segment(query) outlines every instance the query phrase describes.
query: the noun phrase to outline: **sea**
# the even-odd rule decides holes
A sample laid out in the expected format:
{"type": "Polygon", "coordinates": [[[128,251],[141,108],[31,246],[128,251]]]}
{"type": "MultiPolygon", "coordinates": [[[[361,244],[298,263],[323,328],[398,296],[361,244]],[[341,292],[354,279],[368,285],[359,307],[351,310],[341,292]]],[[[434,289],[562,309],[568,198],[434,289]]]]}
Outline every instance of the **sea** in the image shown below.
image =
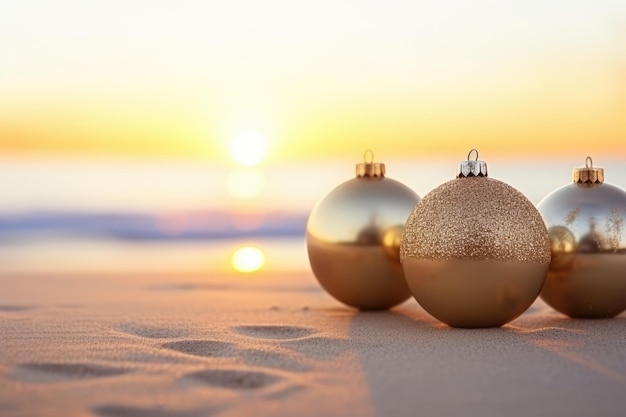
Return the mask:
{"type": "MultiPolygon", "coordinates": [[[[186,273],[240,273],[233,259],[236,251],[244,247],[255,247],[264,257],[252,272],[303,271],[309,268],[305,242],[306,222],[312,207],[336,186],[354,177],[354,162],[335,160],[276,164],[251,168],[197,162],[72,159],[41,158],[0,158],[0,274],[51,274],[186,273]]],[[[580,160],[540,158],[509,159],[487,161],[490,177],[505,181],[519,190],[535,203],[553,191],[571,182],[572,167],[584,165],[584,155],[580,160]]],[[[458,166],[458,161],[393,161],[385,161],[387,176],[402,182],[423,196],[443,182],[453,179],[458,166]]],[[[595,163],[605,169],[606,182],[626,189],[626,157],[614,156],[595,163]]]]}

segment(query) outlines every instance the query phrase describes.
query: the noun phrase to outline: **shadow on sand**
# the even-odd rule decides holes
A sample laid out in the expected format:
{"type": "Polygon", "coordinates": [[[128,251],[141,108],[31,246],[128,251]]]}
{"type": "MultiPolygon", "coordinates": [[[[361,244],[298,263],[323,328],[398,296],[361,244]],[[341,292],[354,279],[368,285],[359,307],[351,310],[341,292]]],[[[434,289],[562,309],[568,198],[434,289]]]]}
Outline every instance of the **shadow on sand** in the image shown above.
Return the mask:
{"type": "Polygon", "coordinates": [[[626,403],[626,341],[616,339],[626,324],[626,316],[605,320],[573,320],[564,318],[548,309],[532,310],[503,328],[481,329],[457,329],[438,323],[417,306],[406,304],[389,312],[356,312],[350,323],[350,339],[360,358],[369,387],[372,403],[377,415],[410,416],[420,415],[455,416],[499,416],[558,415],[579,416],[596,415],[621,416],[626,403]]]}

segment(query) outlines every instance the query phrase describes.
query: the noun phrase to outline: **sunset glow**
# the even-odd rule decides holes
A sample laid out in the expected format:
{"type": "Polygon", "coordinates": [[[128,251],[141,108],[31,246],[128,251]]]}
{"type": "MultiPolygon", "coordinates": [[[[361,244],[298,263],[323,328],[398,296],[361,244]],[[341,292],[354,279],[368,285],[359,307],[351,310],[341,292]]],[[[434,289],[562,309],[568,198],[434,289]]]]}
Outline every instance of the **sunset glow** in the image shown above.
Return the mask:
{"type": "Polygon", "coordinates": [[[265,255],[260,249],[252,246],[245,246],[237,249],[233,254],[231,259],[231,263],[234,269],[239,272],[246,273],[255,272],[262,268],[265,262],[265,255]]]}
{"type": "Polygon", "coordinates": [[[592,153],[610,156],[626,154],[626,87],[625,80],[626,3],[618,0],[521,2],[474,1],[420,2],[393,0],[383,3],[306,1],[260,3],[247,0],[228,2],[185,2],[185,7],[139,0],[128,2],[81,2],[33,0],[7,3],[0,15],[0,48],[4,51],[0,71],[0,151],[5,155],[61,155],[191,159],[249,166],[279,162],[351,157],[370,147],[395,158],[446,157],[475,146],[494,155],[567,156],[592,153]]]}
{"type": "Polygon", "coordinates": [[[228,188],[230,193],[234,196],[238,198],[246,199],[254,197],[260,194],[264,187],[264,178],[261,172],[253,170],[238,170],[233,172],[229,175],[228,182],[228,188]]]}

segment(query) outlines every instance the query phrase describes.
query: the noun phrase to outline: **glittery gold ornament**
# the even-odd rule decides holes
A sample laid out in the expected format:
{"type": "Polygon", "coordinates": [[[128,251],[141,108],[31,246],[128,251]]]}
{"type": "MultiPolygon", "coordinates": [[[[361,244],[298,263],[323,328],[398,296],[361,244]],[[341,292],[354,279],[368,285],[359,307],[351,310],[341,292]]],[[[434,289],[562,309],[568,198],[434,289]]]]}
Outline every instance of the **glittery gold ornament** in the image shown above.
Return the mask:
{"type": "Polygon", "coordinates": [[[604,169],[593,166],[591,158],[587,156],[585,168],[574,168],[573,183],[559,188],[547,196],[538,204],[538,208],[546,224],[551,239],[552,259],[548,276],[541,293],[542,299],[555,309],[571,317],[580,318],[606,318],[613,317],[626,310],[626,230],[623,223],[626,218],[626,191],[604,182],[604,169]]]}
{"type": "Polygon", "coordinates": [[[457,178],[441,185],[424,197],[416,206],[407,220],[403,234],[400,255],[407,282],[416,300],[431,315],[450,326],[470,328],[481,327],[498,327],[521,315],[536,299],[544,282],[550,261],[550,241],[541,217],[531,202],[521,193],[505,183],[488,177],[486,162],[476,160],[470,161],[471,150],[467,160],[460,163],[457,178]]]}
{"type": "Polygon", "coordinates": [[[310,264],[315,276],[323,288],[336,299],[350,306],[365,310],[380,310],[390,308],[408,299],[411,295],[403,275],[399,259],[400,239],[405,220],[412,209],[419,200],[419,196],[408,187],[395,180],[385,177],[385,164],[373,162],[373,154],[369,151],[364,154],[365,161],[356,165],[356,177],[343,183],[333,190],[314,207],[307,222],[307,246],[310,264]]]}

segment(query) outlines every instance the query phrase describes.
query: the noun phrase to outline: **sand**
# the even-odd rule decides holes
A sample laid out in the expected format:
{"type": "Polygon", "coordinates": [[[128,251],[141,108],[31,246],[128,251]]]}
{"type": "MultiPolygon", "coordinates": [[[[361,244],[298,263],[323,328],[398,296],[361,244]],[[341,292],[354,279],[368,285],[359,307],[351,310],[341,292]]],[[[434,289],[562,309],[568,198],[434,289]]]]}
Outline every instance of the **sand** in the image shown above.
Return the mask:
{"type": "Polygon", "coordinates": [[[239,276],[233,275],[83,274],[4,274],[0,276],[0,416],[98,416],[102,417],[247,416],[530,416],[626,416],[626,315],[606,320],[571,320],[552,310],[539,300],[518,319],[501,328],[476,330],[454,329],[437,322],[411,300],[388,312],[359,313],[336,302],[321,290],[309,272],[296,272],[239,276]]]}

